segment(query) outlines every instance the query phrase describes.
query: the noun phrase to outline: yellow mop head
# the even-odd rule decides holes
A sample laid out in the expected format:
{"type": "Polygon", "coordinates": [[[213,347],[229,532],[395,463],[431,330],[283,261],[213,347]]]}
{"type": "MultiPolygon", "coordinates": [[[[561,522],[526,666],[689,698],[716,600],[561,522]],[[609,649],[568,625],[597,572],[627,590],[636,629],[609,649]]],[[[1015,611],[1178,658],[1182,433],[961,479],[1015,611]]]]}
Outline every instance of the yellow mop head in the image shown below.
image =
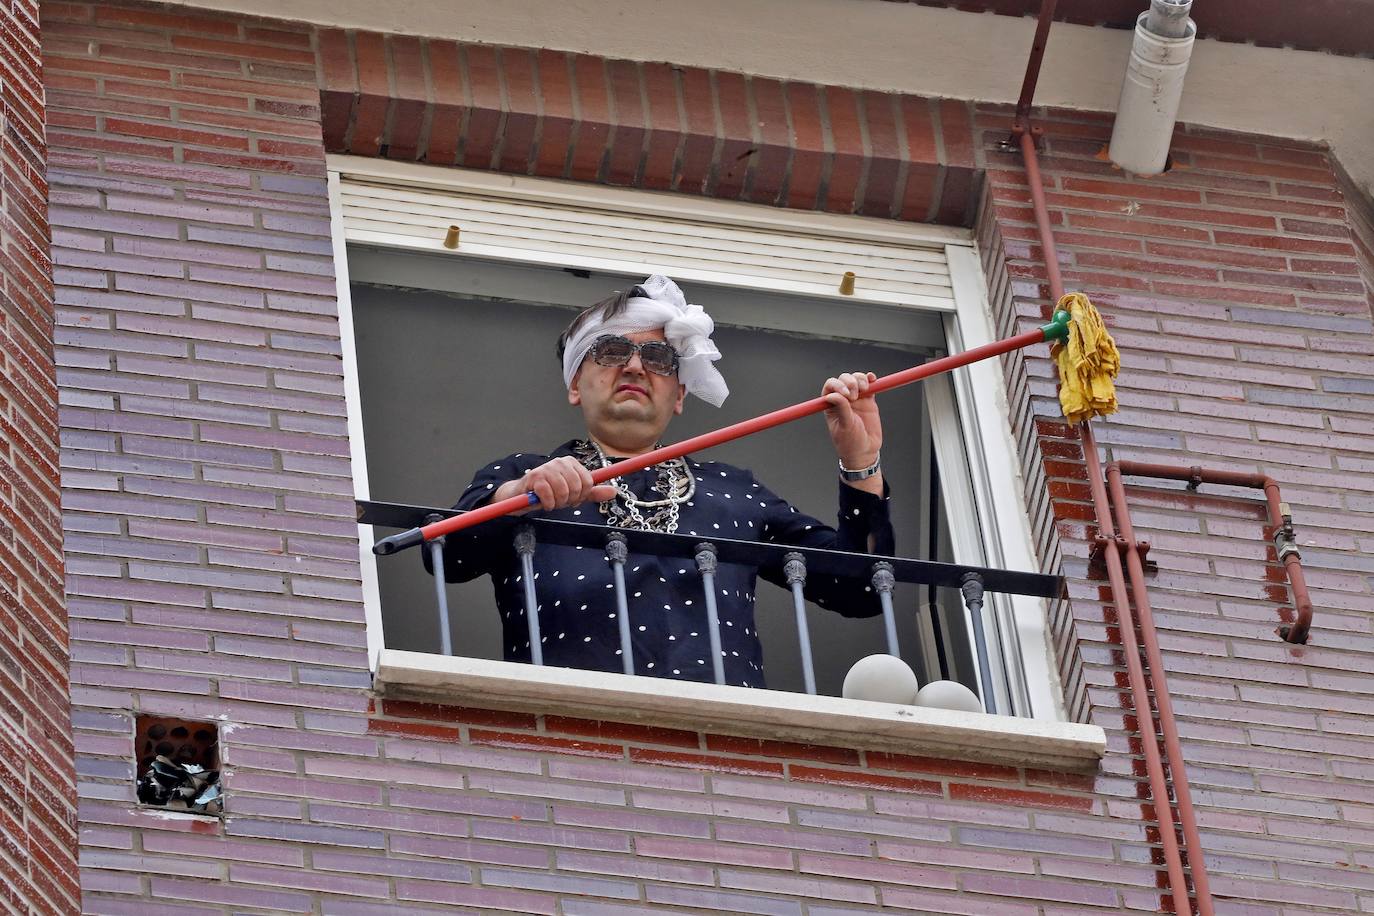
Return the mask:
{"type": "Polygon", "coordinates": [[[1069,312],[1070,317],[1068,338],[1053,345],[1051,353],[1057,364],[1061,383],[1059,393],[1062,412],[1073,423],[1116,412],[1117,404],[1113,381],[1121,367],[1119,353],[1099,313],[1083,293],[1068,293],[1059,300],[1058,309],[1069,312]]]}

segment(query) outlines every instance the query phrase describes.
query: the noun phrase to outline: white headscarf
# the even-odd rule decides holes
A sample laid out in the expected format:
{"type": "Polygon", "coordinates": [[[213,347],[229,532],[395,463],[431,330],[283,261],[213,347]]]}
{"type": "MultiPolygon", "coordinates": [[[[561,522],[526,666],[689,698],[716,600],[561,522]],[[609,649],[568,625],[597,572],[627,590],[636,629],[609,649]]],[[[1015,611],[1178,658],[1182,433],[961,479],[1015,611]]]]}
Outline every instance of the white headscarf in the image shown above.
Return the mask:
{"type": "Polygon", "coordinates": [[[573,378],[595,340],[604,335],[625,335],[638,332],[662,329],[668,342],[679,354],[679,379],[688,392],[719,408],[728,395],[728,387],[720,373],[712,364],[721,354],[710,338],[715,323],[701,306],[687,303],[681,290],[672,280],[662,275],[652,275],[640,285],[647,295],[629,298],[625,311],[608,320],[589,320],[566,341],[563,359],[564,383],[571,387],[573,378]]]}

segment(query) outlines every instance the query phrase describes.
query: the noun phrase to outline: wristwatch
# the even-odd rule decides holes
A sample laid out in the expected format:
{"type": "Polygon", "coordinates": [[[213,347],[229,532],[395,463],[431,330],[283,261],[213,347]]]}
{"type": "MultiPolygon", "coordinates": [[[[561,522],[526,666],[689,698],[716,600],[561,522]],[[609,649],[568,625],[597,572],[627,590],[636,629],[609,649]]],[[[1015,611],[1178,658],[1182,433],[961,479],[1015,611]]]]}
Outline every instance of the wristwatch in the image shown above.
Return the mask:
{"type": "Polygon", "coordinates": [[[840,479],[849,482],[856,482],[865,480],[878,474],[880,470],[881,457],[879,452],[872,464],[866,468],[855,470],[844,467],[842,459],[839,463],[840,479]]]}

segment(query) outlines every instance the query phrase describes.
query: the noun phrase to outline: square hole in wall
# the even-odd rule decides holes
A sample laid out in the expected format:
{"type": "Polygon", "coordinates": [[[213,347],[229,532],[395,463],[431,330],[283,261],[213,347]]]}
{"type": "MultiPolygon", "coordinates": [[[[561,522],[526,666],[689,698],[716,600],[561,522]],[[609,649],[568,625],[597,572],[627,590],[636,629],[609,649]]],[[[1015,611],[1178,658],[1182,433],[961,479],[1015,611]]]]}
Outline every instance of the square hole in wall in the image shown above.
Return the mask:
{"type": "Polygon", "coordinates": [[[135,748],[137,757],[137,797],[142,804],[176,810],[216,815],[221,812],[223,800],[220,778],[218,723],[139,714],[136,720],[135,748]]]}

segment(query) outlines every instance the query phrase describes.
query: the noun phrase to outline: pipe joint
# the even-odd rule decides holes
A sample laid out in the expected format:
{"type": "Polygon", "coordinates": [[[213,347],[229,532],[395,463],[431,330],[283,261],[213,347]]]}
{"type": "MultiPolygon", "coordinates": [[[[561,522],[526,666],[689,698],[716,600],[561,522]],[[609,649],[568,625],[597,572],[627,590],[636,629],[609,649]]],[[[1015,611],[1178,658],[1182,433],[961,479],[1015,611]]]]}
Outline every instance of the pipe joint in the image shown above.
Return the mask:
{"type": "Polygon", "coordinates": [[[1285,519],[1285,523],[1273,533],[1273,541],[1277,557],[1280,562],[1284,562],[1290,556],[1300,559],[1301,555],[1296,542],[1295,532],[1291,523],[1291,519],[1285,519]]]}

